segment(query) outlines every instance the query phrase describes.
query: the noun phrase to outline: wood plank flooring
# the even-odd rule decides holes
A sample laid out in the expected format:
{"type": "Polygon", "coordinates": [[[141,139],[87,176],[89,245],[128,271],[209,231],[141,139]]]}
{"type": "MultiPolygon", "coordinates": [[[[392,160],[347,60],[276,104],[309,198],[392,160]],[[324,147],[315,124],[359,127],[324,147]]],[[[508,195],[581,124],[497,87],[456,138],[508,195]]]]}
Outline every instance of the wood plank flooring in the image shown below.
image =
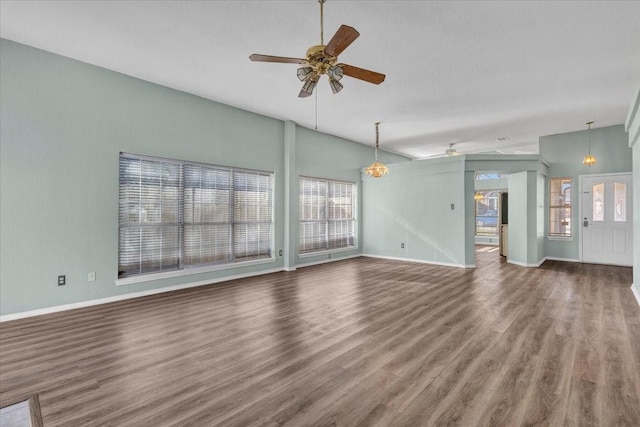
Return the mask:
{"type": "Polygon", "coordinates": [[[358,258],[257,277],[0,324],[0,404],[38,395],[44,426],[330,426],[445,426],[640,426],[640,310],[631,292],[631,268],[546,261],[539,269],[509,265],[494,252],[479,246],[477,254],[478,269],[470,270],[367,258],[358,258]]]}

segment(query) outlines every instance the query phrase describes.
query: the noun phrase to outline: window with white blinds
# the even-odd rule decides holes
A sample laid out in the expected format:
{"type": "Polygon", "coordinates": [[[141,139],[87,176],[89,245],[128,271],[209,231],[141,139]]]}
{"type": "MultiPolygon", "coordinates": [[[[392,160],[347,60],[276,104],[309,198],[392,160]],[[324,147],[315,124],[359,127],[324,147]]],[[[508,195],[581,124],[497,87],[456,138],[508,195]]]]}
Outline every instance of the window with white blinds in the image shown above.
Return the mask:
{"type": "Polygon", "coordinates": [[[326,250],[341,248],[355,247],[355,183],[314,178],[301,177],[299,183],[299,253],[302,254],[326,250]]]}
{"type": "Polygon", "coordinates": [[[210,165],[132,155],[121,153],[119,176],[119,278],[182,269],[190,267],[239,262],[272,257],[273,243],[273,173],[229,168],[210,165]]]}

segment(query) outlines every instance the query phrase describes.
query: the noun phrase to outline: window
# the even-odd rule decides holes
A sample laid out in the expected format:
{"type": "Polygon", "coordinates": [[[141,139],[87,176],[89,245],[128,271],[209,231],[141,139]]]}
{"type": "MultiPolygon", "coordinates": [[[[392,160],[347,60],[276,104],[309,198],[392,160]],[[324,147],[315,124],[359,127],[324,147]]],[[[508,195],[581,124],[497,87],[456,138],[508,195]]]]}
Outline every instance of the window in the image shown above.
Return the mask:
{"type": "Polygon", "coordinates": [[[495,190],[489,190],[487,191],[477,191],[476,194],[481,194],[483,198],[475,200],[476,235],[481,236],[498,236],[499,204],[499,191],[495,190]]]}
{"type": "Polygon", "coordinates": [[[299,184],[299,254],[332,249],[355,247],[355,183],[301,177],[299,184]]]}
{"type": "Polygon", "coordinates": [[[572,207],[571,196],[572,184],[570,178],[551,178],[549,182],[549,237],[571,237],[571,213],[572,207]]]}
{"type": "Polygon", "coordinates": [[[239,262],[271,257],[273,242],[273,218],[272,207],[273,173],[228,168],[210,165],[139,156],[121,153],[119,176],[119,278],[182,269],[190,267],[239,262]]]}
{"type": "Polygon", "coordinates": [[[627,222],[627,185],[623,183],[614,182],[614,222],[627,222]]]}

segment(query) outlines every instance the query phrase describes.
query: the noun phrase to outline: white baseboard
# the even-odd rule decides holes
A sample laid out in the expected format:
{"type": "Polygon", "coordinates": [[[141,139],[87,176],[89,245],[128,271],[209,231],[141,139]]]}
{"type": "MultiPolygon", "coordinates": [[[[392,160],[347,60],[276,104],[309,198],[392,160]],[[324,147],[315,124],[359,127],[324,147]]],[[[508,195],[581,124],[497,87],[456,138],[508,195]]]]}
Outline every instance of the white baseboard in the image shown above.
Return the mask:
{"type": "Polygon", "coordinates": [[[371,254],[367,254],[363,253],[362,256],[383,259],[400,261],[413,262],[434,265],[463,268],[476,268],[475,264],[465,265],[461,264],[447,263],[417,259],[410,258],[394,257],[377,255],[371,254]]]}
{"type": "Polygon", "coordinates": [[[547,256],[546,258],[545,256],[545,260],[557,261],[566,262],[570,262],[578,263],[582,262],[578,259],[569,258],[555,257],[551,257],[547,256]]]}
{"type": "Polygon", "coordinates": [[[631,289],[636,300],[638,304],[639,306],[640,304],[640,295],[636,290],[633,284],[631,285],[631,289]]]}
{"type": "Polygon", "coordinates": [[[531,268],[536,268],[541,266],[547,258],[542,258],[538,263],[532,264],[524,263],[516,261],[510,260],[512,259],[507,258],[508,263],[524,267],[531,268]]]}
{"type": "Polygon", "coordinates": [[[178,285],[171,286],[109,297],[56,306],[16,313],[0,316],[0,323],[8,321],[75,309],[98,305],[146,296],[178,290],[201,286],[250,277],[268,274],[284,271],[284,268],[276,268],[257,272],[240,274],[218,278],[210,279],[178,285]]]}
{"type": "Polygon", "coordinates": [[[349,259],[361,257],[363,255],[359,254],[355,254],[353,255],[324,259],[307,263],[298,264],[297,263],[296,268],[301,268],[322,264],[349,259]]]}

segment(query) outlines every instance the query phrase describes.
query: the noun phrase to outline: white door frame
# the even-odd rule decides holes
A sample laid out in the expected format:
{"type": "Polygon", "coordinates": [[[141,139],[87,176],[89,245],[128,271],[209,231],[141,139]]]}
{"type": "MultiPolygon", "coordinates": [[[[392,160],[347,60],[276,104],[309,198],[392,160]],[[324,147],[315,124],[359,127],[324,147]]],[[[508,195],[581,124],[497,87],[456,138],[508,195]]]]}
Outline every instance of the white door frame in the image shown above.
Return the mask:
{"type": "MultiPolygon", "coordinates": [[[[615,173],[607,173],[595,174],[579,175],[578,178],[579,183],[578,190],[579,209],[578,210],[579,214],[578,219],[579,234],[578,232],[579,240],[578,244],[579,248],[579,258],[580,262],[583,262],[583,193],[583,178],[601,177],[620,176],[622,175],[634,177],[632,172],[617,172],[615,173]]],[[[630,205],[631,215],[633,215],[633,205],[630,205]]],[[[633,178],[631,181],[633,185],[633,178]]]]}

